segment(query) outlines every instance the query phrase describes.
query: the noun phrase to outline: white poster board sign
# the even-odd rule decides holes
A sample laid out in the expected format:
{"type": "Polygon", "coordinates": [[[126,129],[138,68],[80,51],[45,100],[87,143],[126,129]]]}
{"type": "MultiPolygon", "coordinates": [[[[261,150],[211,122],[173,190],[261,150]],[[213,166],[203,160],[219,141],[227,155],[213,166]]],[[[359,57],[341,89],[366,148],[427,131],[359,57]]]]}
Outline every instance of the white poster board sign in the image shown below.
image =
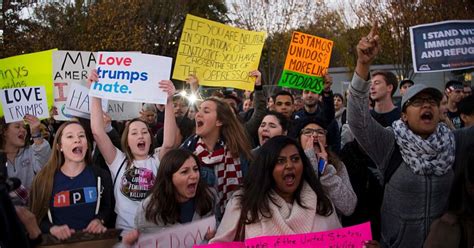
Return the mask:
{"type": "Polygon", "coordinates": [[[90,118],[88,114],[72,110],[66,108],[67,98],[69,94],[69,90],[72,84],[79,84],[85,86],[87,85],[87,78],[90,71],[96,67],[96,53],[83,51],[53,51],[53,75],[54,97],[54,105],[57,109],[58,115],[54,116],[55,119],[64,121],[69,120],[74,117],[90,118]]]}
{"type": "Polygon", "coordinates": [[[0,96],[2,104],[3,111],[6,123],[9,123],[23,120],[23,117],[28,114],[38,117],[40,119],[48,118],[49,114],[46,96],[46,92],[44,86],[37,86],[33,87],[11,88],[1,90],[0,96]]]}
{"type": "Polygon", "coordinates": [[[136,243],[133,247],[138,248],[138,247],[161,248],[183,248],[192,247],[197,244],[200,244],[204,238],[208,230],[216,230],[216,223],[215,216],[212,216],[198,221],[194,221],[188,224],[182,225],[178,225],[175,227],[168,228],[163,231],[159,232],[155,234],[151,234],[141,235],[136,243]]]}
{"type": "Polygon", "coordinates": [[[169,80],[171,70],[172,58],[160,56],[134,53],[114,52],[99,52],[96,67],[99,78],[98,82],[93,83],[90,89],[89,95],[106,99],[121,101],[138,102],[162,104],[166,103],[167,95],[159,87],[158,82],[162,80],[169,80]]]}

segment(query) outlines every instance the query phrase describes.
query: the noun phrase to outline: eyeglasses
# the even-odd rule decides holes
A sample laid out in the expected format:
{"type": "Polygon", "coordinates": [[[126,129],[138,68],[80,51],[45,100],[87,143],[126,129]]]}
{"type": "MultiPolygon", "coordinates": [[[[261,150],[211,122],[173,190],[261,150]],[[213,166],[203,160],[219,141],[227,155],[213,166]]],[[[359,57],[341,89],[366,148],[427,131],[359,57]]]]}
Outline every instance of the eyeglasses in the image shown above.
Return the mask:
{"type": "Polygon", "coordinates": [[[327,133],[327,131],[323,129],[316,129],[306,128],[301,130],[301,134],[302,134],[306,136],[310,136],[314,135],[321,136],[325,136],[327,133]]]}
{"type": "Polygon", "coordinates": [[[412,100],[408,100],[407,105],[408,106],[420,107],[421,106],[425,103],[427,103],[431,105],[432,106],[438,106],[438,101],[430,97],[426,98],[417,98],[412,100]]]}

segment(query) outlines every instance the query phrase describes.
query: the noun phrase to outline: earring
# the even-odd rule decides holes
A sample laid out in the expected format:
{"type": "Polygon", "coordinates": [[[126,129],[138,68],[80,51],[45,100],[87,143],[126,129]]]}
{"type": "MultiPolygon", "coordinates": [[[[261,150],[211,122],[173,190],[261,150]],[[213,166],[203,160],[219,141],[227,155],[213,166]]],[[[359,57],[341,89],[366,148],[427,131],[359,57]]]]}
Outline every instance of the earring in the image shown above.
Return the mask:
{"type": "Polygon", "coordinates": [[[63,149],[61,147],[60,151],[63,152],[63,149]]]}

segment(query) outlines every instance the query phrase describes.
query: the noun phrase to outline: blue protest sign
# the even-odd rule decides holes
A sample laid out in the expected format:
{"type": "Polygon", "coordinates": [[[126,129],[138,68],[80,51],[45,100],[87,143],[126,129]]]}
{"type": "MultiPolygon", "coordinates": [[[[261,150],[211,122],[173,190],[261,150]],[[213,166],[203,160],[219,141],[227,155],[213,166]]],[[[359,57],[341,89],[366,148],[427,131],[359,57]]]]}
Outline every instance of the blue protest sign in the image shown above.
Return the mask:
{"type": "Polygon", "coordinates": [[[418,73],[441,71],[447,71],[464,69],[474,67],[474,20],[457,21],[448,21],[419,25],[410,27],[410,34],[414,71],[418,73]]]}

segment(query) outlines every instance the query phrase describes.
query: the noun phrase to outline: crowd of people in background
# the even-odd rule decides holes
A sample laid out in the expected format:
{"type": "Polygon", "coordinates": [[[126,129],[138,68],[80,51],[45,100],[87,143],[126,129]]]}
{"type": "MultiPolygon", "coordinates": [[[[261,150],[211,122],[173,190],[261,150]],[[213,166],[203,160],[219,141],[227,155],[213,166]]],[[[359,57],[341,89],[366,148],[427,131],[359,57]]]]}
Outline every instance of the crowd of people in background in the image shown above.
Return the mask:
{"type": "MultiPolygon", "coordinates": [[[[366,242],[366,247],[474,247],[474,97],[470,86],[454,79],[446,82],[444,91],[406,79],[401,81],[390,71],[370,71],[370,65],[380,51],[377,33],[373,30],[357,44],[357,64],[348,92],[333,93],[331,75],[325,74],[323,92],[287,90],[282,89],[270,95],[264,93],[260,71],[248,72],[255,80],[254,92],[216,91],[209,97],[194,102],[177,93],[172,81],[164,80],[158,83],[167,96],[166,104],[143,104],[139,118],[122,122],[113,121],[102,111],[100,98],[91,97],[91,118],[60,122],[50,119],[41,121],[34,116],[26,115],[23,121],[8,124],[0,118],[0,147],[2,176],[19,179],[21,183],[9,195],[15,205],[18,218],[23,224],[20,229],[3,225],[1,247],[21,247],[12,240],[26,230],[29,245],[37,245],[42,234],[48,234],[59,240],[66,240],[78,232],[97,234],[110,229],[121,229],[120,239],[124,244],[133,245],[143,233],[157,232],[214,215],[219,224],[204,237],[211,243],[239,241],[253,237],[326,231],[370,221],[374,239],[366,242]],[[402,98],[398,103],[393,98],[397,88],[402,98]]],[[[186,81],[194,95],[200,95],[199,77],[191,75],[186,81]]],[[[98,80],[97,72],[90,71],[89,84],[98,80]]],[[[7,205],[0,207],[4,214],[7,205]]]]}

